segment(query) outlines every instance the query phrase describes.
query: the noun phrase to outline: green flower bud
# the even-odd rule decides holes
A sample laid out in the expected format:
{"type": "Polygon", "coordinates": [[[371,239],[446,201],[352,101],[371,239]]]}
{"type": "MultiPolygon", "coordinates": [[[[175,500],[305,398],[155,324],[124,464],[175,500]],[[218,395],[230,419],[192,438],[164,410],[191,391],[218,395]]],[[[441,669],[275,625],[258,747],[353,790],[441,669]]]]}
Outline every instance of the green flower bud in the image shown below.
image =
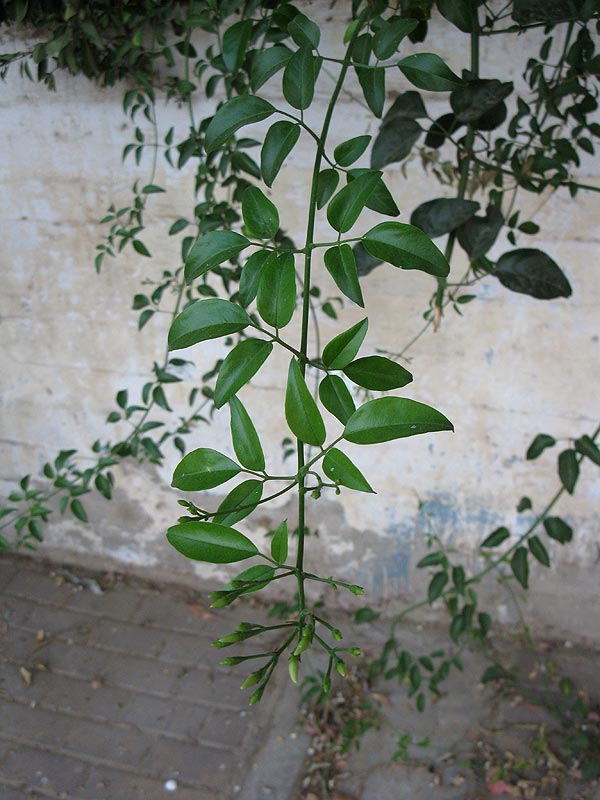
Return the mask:
{"type": "Polygon", "coordinates": [[[249,703],[250,707],[256,703],[259,702],[262,697],[265,687],[261,686],[254,692],[250,698],[249,703]]]}
{"type": "Polygon", "coordinates": [[[299,667],[299,660],[298,655],[292,654],[289,659],[289,665],[288,663],[289,673],[290,677],[293,683],[297,683],[298,679],[299,667]]]}
{"type": "Polygon", "coordinates": [[[336,669],[340,676],[345,677],[347,673],[346,672],[346,667],[345,663],[341,660],[336,661],[336,669]]]}

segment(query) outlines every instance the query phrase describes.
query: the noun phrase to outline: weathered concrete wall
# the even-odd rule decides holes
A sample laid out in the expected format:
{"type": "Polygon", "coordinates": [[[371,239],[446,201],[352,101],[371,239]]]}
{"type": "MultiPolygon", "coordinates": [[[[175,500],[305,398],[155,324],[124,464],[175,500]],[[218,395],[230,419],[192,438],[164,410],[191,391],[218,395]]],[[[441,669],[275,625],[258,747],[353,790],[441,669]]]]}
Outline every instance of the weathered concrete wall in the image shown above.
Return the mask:
{"type": "MultiPolygon", "coordinates": [[[[456,433],[424,436],[386,445],[345,448],[379,493],[373,496],[345,493],[315,502],[309,515],[320,536],[308,542],[308,564],[366,585],[370,601],[414,595],[424,587],[413,568],[432,533],[462,550],[471,564],[477,563],[476,544],[499,523],[522,533],[533,516],[514,512],[521,494],[530,495],[538,512],[558,487],[554,454],[533,463],[523,460],[531,437],[542,430],[563,438],[593,430],[598,410],[598,303],[600,287],[594,268],[600,232],[595,195],[583,193],[575,201],[563,196],[523,199],[543,229],[536,243],[565,268],[574,290],[572,299],[543,302],[508,292],[491,278],[476,286],[477,301],[465,307],[462,319],[449,311],[438,334],[428,332],[410,351],[415,379],[404,395],[436,406],[454,422],[456,433]]],[[[130,302],[142,279],[178,265],[179,243],[166,235],[169,225],[192,206],[191,172],[160,171],[157,181],[170,190],[151,202],[144,239],[154,256],[151,261],[128,253],[106,263],[99,277],[93,271],[94,248],[104,232],[97,223],[108,204],[127,205],[131,183],[151,169],[149,163],[121,165],[120,152],[132,135],[120,108],[123,88],[99,89],[83,79],[60,75],[55,95],[19,77],[15,69],[0,88],[0,172],[3,188],[0,224],[4,273],[1,306],[2,432],[3,455],[0,478],[7,491],[25,472],[35,472],[62,447],[87,451],[93,440],[114,435],[103,424],[116,390],[127,387],[133,397],[147,379],[150,367],[164,352],[167,319],[156,319],[140,334],[130,302]]],[[[174,452],[163,470],[127,462],[119,471],[114,501],[86,500],[92,522],[86,527],[67,517],[53,522],[40,552],[94,565],[117,563],[120,567],[190,582],[197,576],[212,583],[223,571],[187,562],[168,546],[163,534],[180,512],[168,481],[177,458],[174,452]]],[[[590,635],[591,610],[600,611],[598,548],[598,471],[587,464],[574,497],[562,498],[559,510],[577,531],[570,548],[551,547],[558,569],[536,571],[531,603],[539,621],[567,629],[581,604],[588,610],[584,627],[590,635]]],[[[371,321],[364,354],[379,347],[397,351],[418,332],[433,285],[430,277],[383,266],[364,279],[364,294],[371,321]]],[[[242,396],[270,450],[273,467],[281,470],[279,441],[289,434],[283,415],[283,381],[288,359],[278,352],[242,396]]],[[[305,221],[304,201],[311,168],[312,141],[302,138],[274,187],[272,196],[284,211],[282,225],[300,242],[305,221]]],[[[483,49],[483,75],[519,80],[519,70],[540,42],[494,37],[483,49]]],[[[389,168],[390,185],[406,221],[417,204],[444,191],[413,162],[404,178],[398,165],[389,168]]],[[[334,143],[378,128],[368,112],[344,95],[333,126],[334,143]]],[[[314,3],[309,12],[324,25],[323,49],[339,50],[338,38],[347,14],[344,4],[314,3]]],[[[467,39],[437,20],[433,25],[435,47],[458,72],[463,66],[467,39]]],[[[189,439],[191,446],[212,446],[231,453],[226,409],[189,439]]],[[[283,516],[294,519],[292,502],[237,526],[258,538],[283,516]]],[[[345,308],[337,325],[325,317],[320,324],[324,341],[362,317],[361,310],[345,308]]],[[[187,127],[185,112],[172,105],[160,110],[160,129],[187,127]]],[[[192,352],[200,374],[223,352],[218,342],[192,352]]],[[[321,118],[332,85],[324,77],[310,119],[321,118]]],[[[599,164],[587,158],[580,173],[587,183],[600,183],[599,164]]],[[[338,293],[322,265],[317,276],[325,296],[338,293]]],[[[389,83],[390,100],[408,87],[399,72],[389,83]]],[[[439,96],[429,98],[431,114],[444,113],[447,101],[439,96]]],[[[277,101],[278,82],[273,80],[264,90],[267,98],[277,101]]],[[[2,50],[15,49],[9,33],[2,31],[2,50]]],[[[380,220],[375,215],[360,222],[360,231],[380,220]]],[[[211,105],[197,106],[197,117],[211,112],[211,105]]],[[[317,236],[330,235],[322,217],[317,236]]],[[[512,614],[499,594],[502,615],[512,614]]],[[[522,236],[518,246],[530,246],[532,239],[522,236]]],[[[465,268],[458,258],[453,275],[465,268]]],[[[503,240],[494,252],[509,248],[503,240]]]]}

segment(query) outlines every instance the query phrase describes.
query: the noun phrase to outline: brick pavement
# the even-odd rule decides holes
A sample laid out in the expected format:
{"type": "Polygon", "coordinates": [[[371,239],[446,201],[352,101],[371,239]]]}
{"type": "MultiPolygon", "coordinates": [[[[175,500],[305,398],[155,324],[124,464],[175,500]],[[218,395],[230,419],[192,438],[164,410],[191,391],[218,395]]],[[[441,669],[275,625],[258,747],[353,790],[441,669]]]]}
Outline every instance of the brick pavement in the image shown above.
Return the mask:
{"type": "Polygon", "coordinates": [[[186,602],[191,593],[169,587],[159,591],[140,581],[117,582],[113,588],[98,595],[57,579],[48,566],[10,557],[0,560],[0,797],[4,800],[28,797],[59,798],[78,800],[156,800],[171,797],[181,800],[225,800],[230,798],[288,800],[304,757],[305,740],[295,730],[297,709],[284,694],[289,685],[281,675],[259,705],[247,708],[248,694],[238,690],[246,672],[218,665],[224,653],[209,646],[215,636],[231,631],[243,618],[260,619],[261,610],[241,605],[219,613],[209,611],[206,602],[186,602]],[[256,759],[273,766],[272,775],[252,773],[256,759]],[[32,675],[30,685],[22,667],[32,675]]]}

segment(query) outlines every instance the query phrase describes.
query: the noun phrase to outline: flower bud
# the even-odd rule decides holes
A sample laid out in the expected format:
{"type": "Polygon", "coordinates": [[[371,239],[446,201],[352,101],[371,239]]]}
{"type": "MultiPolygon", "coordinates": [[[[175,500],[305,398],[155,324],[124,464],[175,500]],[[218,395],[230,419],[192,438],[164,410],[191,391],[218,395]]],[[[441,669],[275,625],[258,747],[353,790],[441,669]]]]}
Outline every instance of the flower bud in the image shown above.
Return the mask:
{"type": "Polygon", "coordinates": [[[299,669],[299,664],[300,662],[298,656],[292,654],[289,659],[289,665],[288,663],[289,673],[290,677],[293,683],[297,683],[298,679],[299,669]]]}

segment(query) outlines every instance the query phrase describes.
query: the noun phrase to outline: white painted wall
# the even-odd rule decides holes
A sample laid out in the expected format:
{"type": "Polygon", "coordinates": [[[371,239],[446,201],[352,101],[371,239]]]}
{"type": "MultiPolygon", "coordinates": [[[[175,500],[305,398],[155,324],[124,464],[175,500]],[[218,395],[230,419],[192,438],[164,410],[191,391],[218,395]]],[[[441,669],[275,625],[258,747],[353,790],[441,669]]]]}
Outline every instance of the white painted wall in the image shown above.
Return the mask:
{"type": "MultiPolygon", "coordinates": [[[[465,307],[463,319],[449,311],[438,334],[428,332],[412,349],[414,381],[404,394],[439,408],[455,423],[456,434],[430,435],[379,446],[345,448],[379,493],[373,497],[348,492],[316,502],[310,514],[321,535],[308,543],[308,565],[366,585],[370,600],[391,600],[423,590],[413,569],[431,532],[463,550],[469,563],[477,564],[476,544],[500,523],[521,533],[533,517],[514,512],[520,496],[528,494],[538,512],[557,489],[554,454],[533,463],[523,460],[529,441],[541,430],[563,438],[593,430],[598,413],[599,283],[595,269],[600,231],[596,195],[582,192],[575,201],[566,195],[524,198],[525,207],[543,227],[535,242],[564,268],[574,289],[572,299],[543,302],[508,292],[491,278],[477,285],[478,300],[465,307]]],[[[120,163],[121,148],[130,140],[130,129],[120,109],[123,87],[102,90],[83,79],[60,75],[55,95],[12,71],[0,89],[1,182],[0,233],[4,279],[0,302],[2,487],[8,491],[25,472],[35,473],[63,447],[87,451],[93,440],[114,435],[103,423],[117,389],[127,387],[134,395],[147,379],[152,362],[163,357],[167,320],[155,320],[140,334],[130,300],[144,278],[178,266],[178,241],[165,235],[171,223],[193,204],[190,172],[160,171],[157,181],[170,190],[151,201],[145,241],[154,255],[152,261],[128,253],[106,263],[99,277],[93,272],[94,249],[104,230],[97,224],[108,204],[127,205],[130,185],[139,176],[144,183],[150,164],[120,163]]],[[[119,472],[115,501],[87,500],[93,522],[86,527],[66,517],[51,524],[41,553],[99,566],[115,562],[122,568],[190,582],[195,574],[211,582],[224,571],[187,562],[168,546],[163,534],[180,512],[168,479],[177,460],[175,452],[158,477],[154,468],[127,462],[119,472]]],[[[562,498],[558,511],[575,527],[575,541],[569,548],[550,547],[559,570],[536,570],[531,605],[540,622],[566,628],[579,605],[600,608],[598,553],[598,469],[586,464],[575,497],[562,498]],[[557,594],[564,602],[548,603],[557,594]]],[[[371,323],[363,354],[380,347],[397,351],[417,332],[433,286],[432,278],[382,265],[363,281],[371,323]]],[[[289,435],[283,416],[283,376],[287,371],[287,357],[275,353],[267,367],[242,395],[277,465],[282,437],[289,435]]],[[[283,211],[282,225],[300,242],[312,156],[311,140],[302,138],[274,187],[272,196],[283,211]]],[[[495,37],[484,46],[482,76],[519,80],[519,70],[540,41],[495,37]]],[[[389,183],[406,222],[415,205],[444,192],[412,162],[405,180],[398,165],[389,168],[389,183]]],[[[332,144],[378,128],[365,110],[344,95],[333,124],[332,144]]],[[[467,38],[435,19],[431,43],[457,72],[464,66],[467,38]]],[[[313,3],[308,11],[324,25],[323,48],[337,51],[346,13],[344,4],[313,3]]],[[[189,441],[195,446],[212,446],[230,453],[227,410],[222,410],[189,441]]],[[[284,515],[294,518],[291,503],[277,512],[265,510],[237,527],[258,538],[284,515]]],[[[362,317],[359,309],[346,308],[338,324],[321,320],[324,341],[362,317]]],[[[172,104],[159,110],[161,130],[186,127],[186,114],[172,104]]],[[[192,351],[201,373],[223,352],[218,342],[192,351]]],[[[319,123],[332,85],[323,77],[310,120],[319,123]]],[[[579,177],[600,186],[599,162],[587,158],[579,177]]],[[[389,83],[389,101],[408,86],[399,71],[389,83]]],[[[321,264],[317,276],[325,295],[338,293],[321,264]]],[[[447,110],[443,96],[429,98],[432,114],[447,110]]],[[[0,31],[1,50],[16,49],[10,32],[0,31]]],[[[278,101],[278,82],[273,80],[265,89],[267,99],[278,101]]],[[[381,218],[364,217],[355,230],[365,230],[381,218]]],[[[317,235],[329,236],[324,214],[317,235]]],[[[211,106],[197,107],[197,116],[210,113],[211,106]]],[[[522,236],[518,246],[532,246],[532,239],[522,236]]],[[[465,268],[458,257],[453,276],[465,268]]],[[[493,253],[510,248],[503,240],[493,253]]]]}

